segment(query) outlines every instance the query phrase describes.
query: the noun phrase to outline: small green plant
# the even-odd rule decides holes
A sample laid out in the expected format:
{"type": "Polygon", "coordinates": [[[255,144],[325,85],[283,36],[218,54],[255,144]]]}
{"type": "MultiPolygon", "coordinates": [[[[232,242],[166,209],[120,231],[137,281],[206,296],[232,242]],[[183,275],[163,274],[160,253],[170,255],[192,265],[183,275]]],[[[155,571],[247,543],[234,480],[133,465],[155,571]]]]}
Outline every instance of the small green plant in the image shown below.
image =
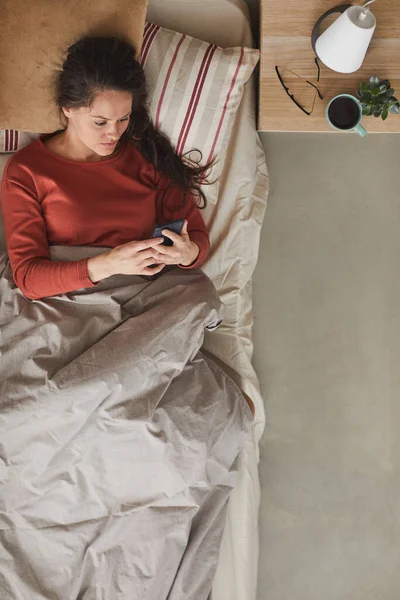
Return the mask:
{"type": "Polygon", "coordinates": [[[387,119],[389,112],[393,114],[400,114],[400,102],[394,95],[394,89],[390,87],[390,80],[381,80],[376,76],[371,76],[368,83],[362,82],[358,91],[356,92],[362,106],[362,111],[363,115],[372,115],[376,117],[382,116],[383,121],[387,119]]]}

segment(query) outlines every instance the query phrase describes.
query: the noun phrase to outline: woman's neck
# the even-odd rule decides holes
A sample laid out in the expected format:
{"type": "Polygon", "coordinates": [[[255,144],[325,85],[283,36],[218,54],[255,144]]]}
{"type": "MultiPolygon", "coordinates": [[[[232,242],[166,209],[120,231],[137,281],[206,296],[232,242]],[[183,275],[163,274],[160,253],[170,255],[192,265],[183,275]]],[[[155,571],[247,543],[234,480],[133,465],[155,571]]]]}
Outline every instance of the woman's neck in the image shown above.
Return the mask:
{"type": "Polygon", "coordinates": [[[48,149],[62,157],[71,160],[81,162],[97,162],[109,159],[119,153],[119,147],[116,148],[112,155],[105,156],[101,156],[83,144],[70,128],[67,129],[51,137],[44,142],[48,149]]]}

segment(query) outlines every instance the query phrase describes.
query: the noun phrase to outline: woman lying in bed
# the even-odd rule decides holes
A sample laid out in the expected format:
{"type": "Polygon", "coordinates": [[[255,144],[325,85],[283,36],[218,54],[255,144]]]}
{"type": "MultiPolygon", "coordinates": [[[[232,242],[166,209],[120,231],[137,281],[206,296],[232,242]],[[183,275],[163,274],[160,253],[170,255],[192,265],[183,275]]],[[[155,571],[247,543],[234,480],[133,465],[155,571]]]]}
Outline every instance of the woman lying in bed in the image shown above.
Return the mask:
{"type": "Polygon", "coordinates": [[[153,127],[146,108],[147,96],[144,72],[129,44],[115,38],[87,37],[70,47],[58,81],[57,103],[68,121],[66,129],[40,138],[11,158],[4,173],[2,188],[2,208],[8,253],[16,284],[28,299],[38,299],[93,286],[99,281],[114,274],[155,275],[167,265],[178,265],[183,268],[200,267],[210,251],[208,234],[195,199],[205,199],[200,187],[208,169],[177,156],[167,138],[153,127]],[[74,245],[109,246],[110,251],[77,261],[55,262],[50,260],[49,245],[74,245]],[[172,246],[162,245],[163,238],[151,238],[155,224],[185,218],[181,236],[166,230],[166,234],[173,242],[172,246]]]}

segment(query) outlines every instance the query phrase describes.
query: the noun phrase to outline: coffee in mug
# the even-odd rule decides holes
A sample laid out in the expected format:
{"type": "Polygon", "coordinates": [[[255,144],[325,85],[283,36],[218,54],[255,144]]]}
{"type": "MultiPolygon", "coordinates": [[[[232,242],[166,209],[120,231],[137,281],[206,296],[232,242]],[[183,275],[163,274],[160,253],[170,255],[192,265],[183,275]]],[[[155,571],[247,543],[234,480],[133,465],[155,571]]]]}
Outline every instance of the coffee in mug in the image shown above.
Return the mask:
{"type": "Polygon", "coordinates": [[[364,127],[360,123],[362,116],[362,107],[357,98],[348,94],[340,94],[332,99],[329,103],[326,112],[327,119],[333,128],[343,131],[354,130],[361,136],[363,136],[367,133],[364,127]]]}
{"type": "Polygon", "coordinates": [[[358,123],[360,115],[359,107],[350,97],[341,96],[335,99],[334,99],[329,108],[328,112],[330,121],[336,128],[346,130],[352,129],[358,123]]]}

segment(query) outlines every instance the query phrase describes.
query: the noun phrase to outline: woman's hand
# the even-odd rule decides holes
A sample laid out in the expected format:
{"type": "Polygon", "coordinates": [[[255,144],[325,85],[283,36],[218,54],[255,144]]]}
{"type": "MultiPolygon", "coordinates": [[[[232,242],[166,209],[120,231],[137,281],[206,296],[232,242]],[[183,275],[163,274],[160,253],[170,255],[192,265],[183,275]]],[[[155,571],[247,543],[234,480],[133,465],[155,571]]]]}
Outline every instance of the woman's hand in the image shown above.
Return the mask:
{"type": "Polygon", "coordinates": [[[187,230],[187,220],[185,220],[181,234],[179,235],[167,229],[162,230],[162,234],[172,240],[174,246],[169,246],[161,245],[154,249],[156,262],[165,265],[177,265],[188,266],[196,260],[200,252],[198,245],[190,240],[187,230]]]}
{"type": "Polygon", "coordinates": [[[138,275],[153,275],[158,273],[164,268],[165,264],[160,260],[156,248],[163,243],[163,238],[155,238],[146,240],[130,242],[117,246],[110,251],[88,259],[88,275],[92,282],[95,283],[105,278],[115,274],[138,275]],[[158,263],[156,267],[149,268],[156,263],[158,263]]]}

